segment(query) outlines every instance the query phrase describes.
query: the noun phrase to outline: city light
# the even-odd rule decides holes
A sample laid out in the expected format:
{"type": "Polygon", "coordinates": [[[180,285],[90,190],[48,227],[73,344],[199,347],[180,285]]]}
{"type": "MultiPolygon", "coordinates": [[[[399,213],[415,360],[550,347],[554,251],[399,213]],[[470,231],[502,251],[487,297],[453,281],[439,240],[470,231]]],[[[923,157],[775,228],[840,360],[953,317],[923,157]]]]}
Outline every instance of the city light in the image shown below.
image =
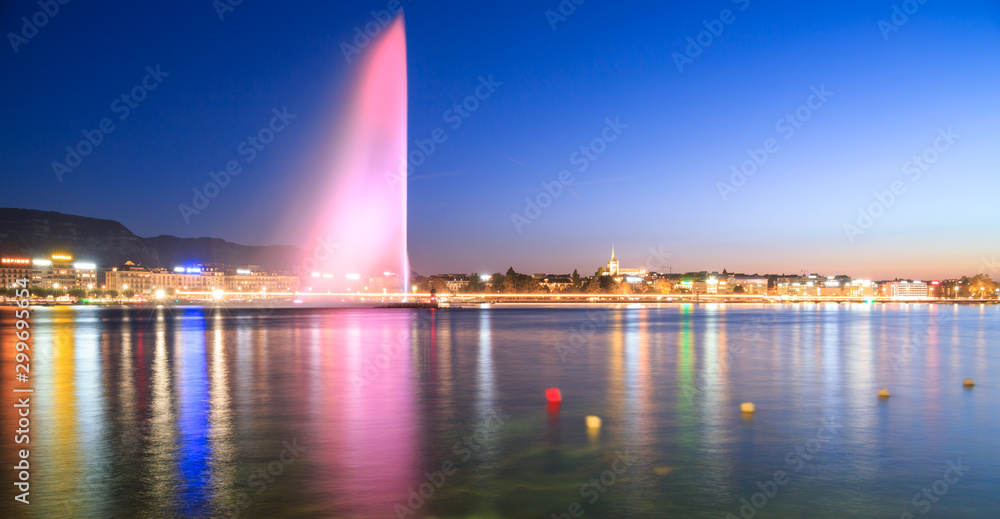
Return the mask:
{"type": "Polygon", "coordinates": [[[318,278],[316,277],[320,277],[320,273],[318,272],[312,272],[311,275],[311,277],[318,278]]]}
{"type": "Polygon", "coordinates": [[[222,300],[224,296],[224,294],[223,290],[217,289],[216,289],[212,291],[212,295],[213,299],[217,300],[222,300]]]}
{"type": "Polygon", "coordinates": [[[185,271],[184,267],[183,267],[177,266],[179,267],[174,267],[173,271],[176,273],[184,273],[185,271]]]}
{"type": "Polygon", "coordinates": [[[21,265],[26,265],[31,263],[30,259],[18,258],[1,258],[0,263],[4,264],[21,265]]]}
{"type": "Polygon", "coordinates": [[[45,259],[33,259],[32,263],[37,266],[51,266],[52,263],[51,260],[45,259]]]}
{"type": "Polygon", "coordinates": [[[236,272],[239,275],[250,275],[251,273],[251,271],[247,269],[237,269],[236,272]]]}
{"type": "Polygon", "coordinates": [[[155,291],[155,298],[157,299],[161,299],[165,298],[165,291],[161,289],[159,289],[155,291]]]}
{"type": "Polygon", "coordinates": [[[68,261],[72,261],[73,259],[74,258],[70,255],[64,254],[53,254],[51,257],[52,260],[68,261]]]}
{"type": "Polygon", "coordinates": [[[360,279],[360,275],[355,273],[351,273],[346,275],[346,278],[352,280],[358,280],[360,279]]]}
{"type": "Polygon", "coordinates": [[[95,270],[97,266],[93,263],[75,263],[73,268],[80,270],[95,270]]]}

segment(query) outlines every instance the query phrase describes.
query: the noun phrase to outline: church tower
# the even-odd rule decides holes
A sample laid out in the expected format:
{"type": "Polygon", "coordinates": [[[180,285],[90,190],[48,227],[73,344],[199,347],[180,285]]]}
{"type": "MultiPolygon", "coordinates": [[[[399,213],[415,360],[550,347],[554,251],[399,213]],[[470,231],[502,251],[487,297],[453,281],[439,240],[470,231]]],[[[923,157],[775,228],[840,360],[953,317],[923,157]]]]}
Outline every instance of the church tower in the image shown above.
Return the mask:
{"type": "Polygon", "coordinates": [[[615,258],[614,246],[612,246],[612,257],[608,264],[608,267],[607,267],[609,275],[614,276],[619,275],[619,261],[615,258]]]}

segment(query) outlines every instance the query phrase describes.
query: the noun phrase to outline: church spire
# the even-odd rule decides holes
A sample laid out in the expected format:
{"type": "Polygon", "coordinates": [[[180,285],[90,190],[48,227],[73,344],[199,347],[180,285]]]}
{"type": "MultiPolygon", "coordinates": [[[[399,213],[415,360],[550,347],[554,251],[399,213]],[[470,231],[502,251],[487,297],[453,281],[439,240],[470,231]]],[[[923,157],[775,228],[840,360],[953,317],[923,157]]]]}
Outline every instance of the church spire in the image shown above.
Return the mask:
{"type": "Polygon", "coordinates": [[[610,259],[614,260],[615,258],[614,245],[612,245],[612,258],[610,259]]]}

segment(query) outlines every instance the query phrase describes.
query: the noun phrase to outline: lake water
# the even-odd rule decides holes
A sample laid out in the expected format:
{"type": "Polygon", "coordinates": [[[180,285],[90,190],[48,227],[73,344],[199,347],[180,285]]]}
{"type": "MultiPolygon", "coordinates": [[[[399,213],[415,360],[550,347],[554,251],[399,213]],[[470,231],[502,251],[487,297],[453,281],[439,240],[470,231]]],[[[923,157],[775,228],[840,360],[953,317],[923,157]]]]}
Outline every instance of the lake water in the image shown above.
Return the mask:
{"type": "Polygon", "coordinates": [[[4,494],[0,517],[511,517],[741,517],[782,518],[905,517],[1000,518],[1000,306],[802,304],[765,307],[758,305],[662,305],[658,306],[548,306],[425,310],[374,309],[38,308],[32,314],[30,506],[14,502],[16,408],[13,309],[0,309],[0,420],[4,494]],[[561,388],[562,406],[548,406],[544,394],[547,387],[561,388]],[[586,415],[601,417],[602,427],[587,429],[586,415]],[[741,415],[741,402],[754,402],[756,414],[741,415]],[[879,387],[892,391],[889,399],[877,398],[879,387]],[[975,378],[975,388],[963,388],[964,378],[975,378]]]}

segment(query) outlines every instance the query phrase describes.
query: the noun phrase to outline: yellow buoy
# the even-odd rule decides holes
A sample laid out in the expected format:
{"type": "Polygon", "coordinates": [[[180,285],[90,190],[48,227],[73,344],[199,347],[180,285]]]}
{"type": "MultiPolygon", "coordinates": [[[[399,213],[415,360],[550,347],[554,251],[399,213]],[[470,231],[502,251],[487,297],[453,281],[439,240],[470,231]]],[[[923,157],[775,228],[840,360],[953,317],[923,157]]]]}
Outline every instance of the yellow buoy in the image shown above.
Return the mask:
{"type": "Polygon", "coordinates": [[[591,415],[586,417],[586,425],[588,429],[598,429],[602,426],[602,421],[600,417],[591,415]]]}
{"type": "Polygon", "coordinates": [[[668,466],[657,466],[653,469],[655,474],[659,476],[667,476],[672,472],[673,468],[668,466]]]}
{"type": "Polygon", "coordinates": [[[881,398],[888,398],[890,395],[889,389],[883,388],[878,390],[878,396],[881,398]]]}
{"type": "Polygon", "coordinates": [[[975,384],[973,380],[974,379],[968,378],[963,381],[963,385],[966,387],[973,387],[975,384]]]}
{"type": "Polygon", "coordinates": [[[741,403],[740,408],[741,412],[744,413],[750,414],[755,412],[755,406],[753,403],[749,402],[743,402],[745,403],[741,403]]]}

